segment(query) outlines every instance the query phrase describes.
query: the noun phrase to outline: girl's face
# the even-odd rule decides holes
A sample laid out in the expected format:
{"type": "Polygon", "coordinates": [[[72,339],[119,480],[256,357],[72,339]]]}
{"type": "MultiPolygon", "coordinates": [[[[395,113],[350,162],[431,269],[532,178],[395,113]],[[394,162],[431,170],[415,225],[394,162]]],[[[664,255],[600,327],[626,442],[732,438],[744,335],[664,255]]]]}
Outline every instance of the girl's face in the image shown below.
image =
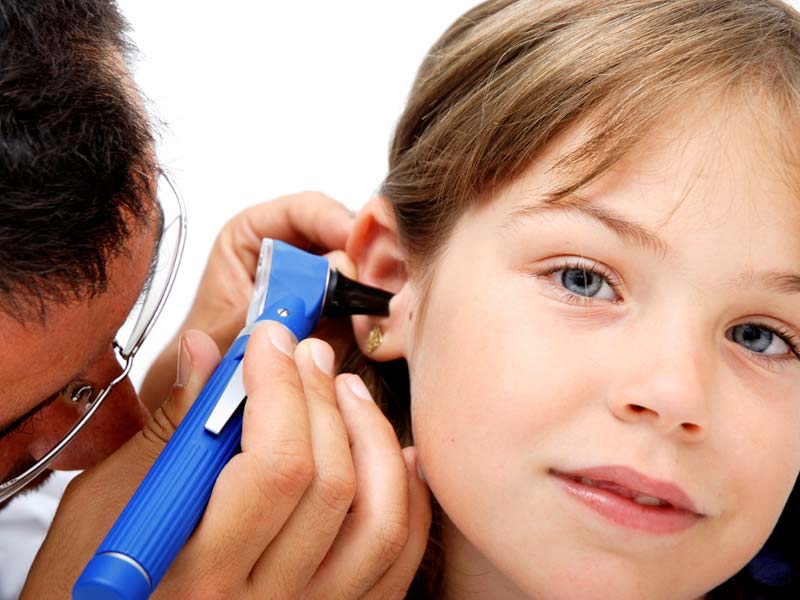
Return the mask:
{"type": "Polygon", "coordinates": [[[484,590],[488,597],[585,598],[696,598],[731,576],[757,552],[775,524],[800,469],[800,358],[800,277],[800,203],[782,174],[786,169],[770,146],[769,126],[755,120],[748,109],[725,111],[705,105],[660,127],[612,171],[574,198],[546,208],[541,196],[557,186],[552,162],[582,137],[577,130],[553,146],[522,177],[461,219],[438,264],[417,338],[411,320],[405,346],[411,374],[413,431],[425,477],[445,512],[446,578],[451,595],[484,590]]]}

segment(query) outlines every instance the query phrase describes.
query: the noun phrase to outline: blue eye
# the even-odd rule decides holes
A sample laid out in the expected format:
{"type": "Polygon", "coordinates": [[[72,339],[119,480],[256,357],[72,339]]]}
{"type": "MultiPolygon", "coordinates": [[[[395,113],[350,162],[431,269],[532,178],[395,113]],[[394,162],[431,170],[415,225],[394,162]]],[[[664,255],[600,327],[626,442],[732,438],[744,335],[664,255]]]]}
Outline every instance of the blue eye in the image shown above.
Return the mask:
{"type": "Polygon", "coordinates": [[[589,297],[594,297],[599,292],[603,285],[604,281],[602,277],[592,271],[573,269],[566,269],[562,271],[561,281],[565,288],[577,294],[589,297]]]}
{"type": "MultiPolygon", "coordinates": [[[[754,352],[763,353],[771,346],[773,341],[776,337],[771,331],[748,323],[747,324],[734,327],[732,336],[734,341],[743,345],[754,352]]],[[[785,355],[785,351],[779,353],[785,355]]],[[[783,343],[784,347],[787,344],[783,343]]]]}
{"type": "Polygon", "coordinates": [[[616,302],[618,298],[617,291],[619,284],[611,274],[603,272],[598,266],[591,266],[577,261],[554,266],[540,275],[549,277],[556,285],[566,289],[565,299],[581,303],[593,300],[606,300],[612,302],[616,302]]]}
{"type": "Polygon", "coordinates": [[[756,323],[744,323],[731,328],[727,337],[751,351],[764,357],[785,357],[789,354],[796,355],[790,358],[795,358],[798,353],[797,345],[791,332],[785,331],[779,331],[770,327],[756,323]]]}
{"type": "MultiPolygon", "coordinates": [[[[590,263],[584,259],[570,259],[549,268],[535,276],[547,278],[551,284],[563,291],[562,301],[578,305],[591,305],[596,299],[616,303],[622,302],[617,293],[622,284],[614,275],[595,263],[590,263]]],[[[800,339],[786,328],[748,322],[730,328],[725,334],[727,338],[745,348],[762,360],[770,364],[785,364],[785,360],[800,360],[800,339]]]]}

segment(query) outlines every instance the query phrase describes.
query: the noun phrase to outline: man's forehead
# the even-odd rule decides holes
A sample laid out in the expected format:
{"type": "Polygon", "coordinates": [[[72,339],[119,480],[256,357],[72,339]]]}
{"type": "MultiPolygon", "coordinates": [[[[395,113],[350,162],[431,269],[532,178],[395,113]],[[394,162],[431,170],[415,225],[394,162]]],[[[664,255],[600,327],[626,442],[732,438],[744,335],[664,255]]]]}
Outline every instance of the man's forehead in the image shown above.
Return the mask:
{"type": "Polygon", "coordinates": [[[0,381],[6,400],[0,408],[0,422],[5,422],[10,417],[16,417],[20,411],[19,405],[25,408],[54,392],[91,364],[113,338],[116,321],[110,317],[115,313],[112,301],[104,294],[91,301],[49,307],[47,319],[44,323],[22,325],[5,315],[0,315],[0,338],[3,349],[0,353],[0,381]]]}
{"type": "Polygon", "coordinates": [[[107,264],[108,284],[106,291],[92,297],[84,298],[64,304],[55,302],[47,304],[47,312],[45,321],[22,323],[10,316],[0,312],[0,382],[5,400],[0,406],[0,424],[14,418],[59,389],[87,369],[109,350],[114,337],[138,297],[149,271],[156,234],[155,227],[149,229],[135,228],[131,236],[130,251],[110,258],[107,264]]]}

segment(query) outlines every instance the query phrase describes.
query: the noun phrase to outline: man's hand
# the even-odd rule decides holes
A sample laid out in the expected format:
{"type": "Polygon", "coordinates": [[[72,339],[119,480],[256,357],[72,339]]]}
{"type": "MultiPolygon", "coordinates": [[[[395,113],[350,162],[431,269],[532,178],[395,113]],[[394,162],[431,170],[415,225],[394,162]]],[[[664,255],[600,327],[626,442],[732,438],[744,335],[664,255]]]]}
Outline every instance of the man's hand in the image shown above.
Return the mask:
{"type": "MultiPolygon", "coordinates": [[[[202,520],[156,590],[155,598],[230,599],[403,598],[422,557],[430,523],[430,506],[427,486],[417,476],[415,448],[401,450],[391,426],[368,396],[364,397],[359,378],[349,373],[333,377],[333,348],[319,339],[307,339],[296,346],[290,333],[279,323],[260,324],[251,337],[244,362],[244,381],[247,394],[241,452],[230,461],[219,476],[202,520]]],[[[186,332],[181,357],[182,386],[176,388],[148,425],[113,455],[74,480],[68,488],[52,526],[30,572],[22,598],[68,598],[72,585],[219,361],[219,353],[212,339],[197,331],[186,332]]]]}
{"type": "MultiPolygon", "coordinates": [[[[320,193],[306,192],[280,198],[250,207],[232,218],[221,230],[215,242],[190,311],[180,330],[197,329],[209,334],[224,354],[243,326],[254,288],[254,279],[262,238],[268,237],[282,240],[305,250],[317,253],[327,252],[332,264],[347,276],[355,278],[355,267],[343,251],[354,217],[343,205],[320,193]]],[[[161,404],[174,380],[178,349],[177,337],[154,362],[142,384],[140,397],[151,413],[161,404]]],[[[326,329],[318,334],[331,343],[340,357],[353,338],[348,319],[336,324],[325,324],[326,329]]]]}

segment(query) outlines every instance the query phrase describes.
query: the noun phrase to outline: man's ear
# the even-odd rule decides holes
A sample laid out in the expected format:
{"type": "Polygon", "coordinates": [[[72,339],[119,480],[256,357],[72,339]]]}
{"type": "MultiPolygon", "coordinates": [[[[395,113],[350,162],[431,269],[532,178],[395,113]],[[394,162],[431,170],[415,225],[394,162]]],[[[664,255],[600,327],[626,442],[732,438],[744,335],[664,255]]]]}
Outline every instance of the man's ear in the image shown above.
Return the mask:
{"type": "Polygon", "coordinates": [[[395,294],[390,303],[390,313],[388,317],[364,315],[356,315],[352,317],[354,335],[362,353],[377,361],[389,361],[405,356],[406,329],[410,324],[411,291],[408,279],[408,272],[406,259],[399,245],[395,217],[387,201],[379,195],[371,199],[357,214],[354,225],[346,245],[346,252],[356,264],[359,282],[386,290],[395,294]],[[381,341],[379,346],[371,351],[368,339],[376,340],[375,326],[379,328],[381,341]]]}

